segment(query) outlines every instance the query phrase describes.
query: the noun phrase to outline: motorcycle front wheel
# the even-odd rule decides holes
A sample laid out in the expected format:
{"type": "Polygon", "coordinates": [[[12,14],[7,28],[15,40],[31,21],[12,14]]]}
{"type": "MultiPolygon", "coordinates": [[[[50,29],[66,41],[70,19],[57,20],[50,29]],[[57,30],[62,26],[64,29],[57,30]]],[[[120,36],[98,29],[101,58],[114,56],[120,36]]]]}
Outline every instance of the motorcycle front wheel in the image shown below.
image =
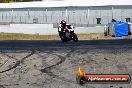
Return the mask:
{"type": "Polygon", "coordinates": [[[61,39],[62,41],[63,42],[67,42],[67,38],[64,36],[63,35],[61,39]]]}

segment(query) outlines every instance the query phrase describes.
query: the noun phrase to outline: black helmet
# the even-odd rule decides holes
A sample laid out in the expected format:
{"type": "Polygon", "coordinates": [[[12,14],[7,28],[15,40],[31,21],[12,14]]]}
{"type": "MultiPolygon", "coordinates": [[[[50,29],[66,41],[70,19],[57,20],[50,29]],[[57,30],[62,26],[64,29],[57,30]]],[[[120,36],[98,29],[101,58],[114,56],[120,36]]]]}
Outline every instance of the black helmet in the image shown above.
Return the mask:
{"type": "Polygon", "coordinates": [[[64,20],[62,20],[61,23],[63,26],[66,26],[66,21],[64,20]]]}

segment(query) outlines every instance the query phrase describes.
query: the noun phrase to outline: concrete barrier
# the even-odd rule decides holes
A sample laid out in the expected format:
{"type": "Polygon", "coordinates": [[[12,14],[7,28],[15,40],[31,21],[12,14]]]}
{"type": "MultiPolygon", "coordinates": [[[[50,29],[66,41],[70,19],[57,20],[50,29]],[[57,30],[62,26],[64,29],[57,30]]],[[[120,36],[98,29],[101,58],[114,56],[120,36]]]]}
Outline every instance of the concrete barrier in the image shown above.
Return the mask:
{"type": "Polygon", "coordinates": [[[53,28],[53,24],[10,24],[9,26],[7,25],[0,25],[0,32],[9,33],[17,33],[32,34],[43,34],[48,35],[57,34],[57,29],[53,28]]]}
{"type": "Polygon", "coordinates": [[[104,26],[97,26],[95,27],[79,27],[75,28],[75,32],[78,33],[84,34],[97,33],[104,33],[104,26]]]}
{"type": "MultiPolygon", "coordinates": [[[[58,29],[57,28],[53,28],[53,24],[11,24],[9,25],[0,25],[0,32],[9,33],[17,33],[32,34],[36,34],[51,35],[58,34],[58,29]]],[[[84,33],[82,34],[97,33],[103,33],[104,31],[104,27],[103,26],[99,26],[97,27],[76,27],[75,30],[76,33],[82,33],[80,34],[84,33]]]]}

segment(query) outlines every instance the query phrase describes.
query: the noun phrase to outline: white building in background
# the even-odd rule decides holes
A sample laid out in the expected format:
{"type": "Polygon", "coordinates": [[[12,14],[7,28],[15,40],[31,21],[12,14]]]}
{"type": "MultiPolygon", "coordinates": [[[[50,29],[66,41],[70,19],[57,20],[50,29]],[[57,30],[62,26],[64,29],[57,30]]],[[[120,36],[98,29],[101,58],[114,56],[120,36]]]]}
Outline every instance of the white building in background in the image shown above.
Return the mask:
{"type": "Polygon", "coordinates": [[[32,2],[27,2],[9,3],[0,3],[0,23],[41,23],[43,24],[52,23],[55,25],[59,23],[62,19],[65,19],[69,22],[67,23],[71,23],[77,26],[85,26],[102,25],[106,24],[109,22],[113,19],[115,19],[121,21],[132,21],[132,1],[130,0],[42,0],[44,1],[32,2]]]}

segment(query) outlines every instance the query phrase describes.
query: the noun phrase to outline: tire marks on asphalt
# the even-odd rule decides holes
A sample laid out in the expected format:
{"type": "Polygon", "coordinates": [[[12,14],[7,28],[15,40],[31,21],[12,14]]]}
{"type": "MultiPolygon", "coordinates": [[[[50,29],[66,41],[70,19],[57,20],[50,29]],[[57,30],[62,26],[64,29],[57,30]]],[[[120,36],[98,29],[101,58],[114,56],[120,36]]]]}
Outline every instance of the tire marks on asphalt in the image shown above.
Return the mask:
{"type": "MultiPolygon", "coordinates": [[[[42,73],[45,73],[53,78],[55,78],[66,82],[76,84],[76,81],[69,80],[63,77],[59,77],[59,75],[57,75],[50,71],[52,70],[52,69],[61,64],[65,62],[66,58],[70,57],[71,53],[75,51],[74,48],[71,48],[70,52],[64,57],[60,55],[54,54],[55,55],[59,57],[60,61],[53,65],[52,65],[40,70],[42,73]]],[[[51,54],[53,54],[52,52],[51,54]]]]}
{"type": "Polygon", "coordinates": [[[57,76],[51,72],[51,69],[58,65],[63,63],[66,59],[67,58],[60,56],[62,55],[55,55],[58,56],[60,59],[60,61],[53,65],[47,67],[43,69],[41,69],[41,70],[42,73],[46,73],[51,76],[57,76]]]}
{"type": "Polygon", "coordinates": [[[0,85],[0,88],[6,88],[2,85],[0,85]]]}
{"type": "MultiPolygon", "coordinates": [[[[6,70],[0,72],[1,73],[3,73],[11,70],[17,67],[22,63],[23,63],[25,59],[33,55],[35,52],[36,51],[32,50],[31,53],[24,57],[20,60],[16,61],[16,63],[11,67],[6,70]]],[[[7,55],[9,58],[16,59],[14,57],[7,55]]]]}

